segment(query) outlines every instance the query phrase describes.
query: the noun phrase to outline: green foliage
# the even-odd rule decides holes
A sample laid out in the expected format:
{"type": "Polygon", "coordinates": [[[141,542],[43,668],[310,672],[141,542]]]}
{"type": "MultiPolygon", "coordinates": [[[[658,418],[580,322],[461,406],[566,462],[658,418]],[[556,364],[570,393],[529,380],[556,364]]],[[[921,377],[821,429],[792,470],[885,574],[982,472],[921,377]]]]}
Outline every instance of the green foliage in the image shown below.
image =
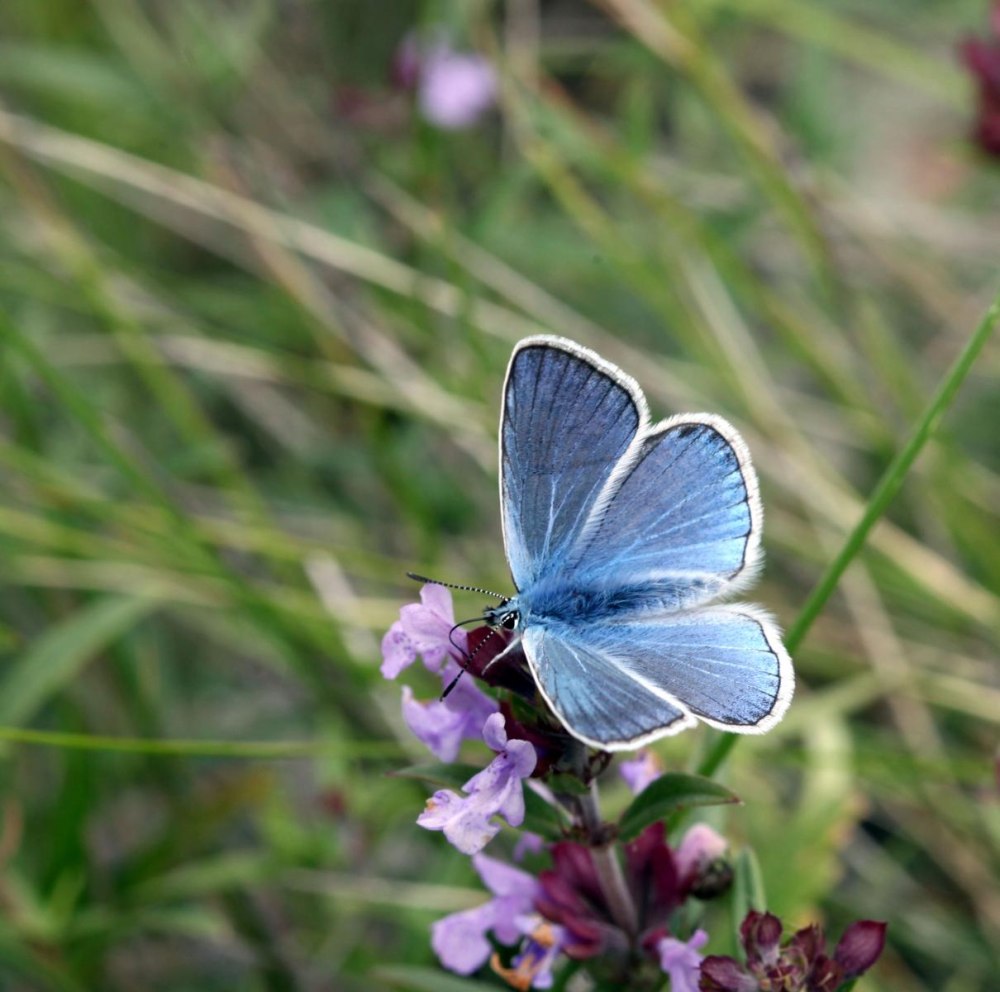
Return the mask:
{"type": "Polygon", "coordinates": [[[632,841],[647,827],[659,820],[665,820],[682,810],[703,806],[721,805],[740,802],[739,797],[730,790],[716,782],[700,776],[681,773],[665,773],[649,784],[632,802],[623,813],[619,822],[619,834],[624,841],[632,841]]]}
{"type": "MultiPolygon", "coordinates": [[[[590,345],[637,376],[657,415],[708,409],[730,417],[750,443],[766,506],[767,569],[753,594],[791,630],[800,690],[777,730],[737,746],[703,728],[656,745],[667,768],[721,775],[685,795],[740,795],[745,804],[697,811],[734,841],[733,914],[764,901],[792,927],[819,918],[834,935],[858,916],[890,920],[890,949],[860,988],[986,992],[1000,969],[994,752],[1000,709],[994,658],[1000,567],[995,538],[1000,491],[995,346],[984,314],[997,294],[997,170],[963,143],[973,110],[953,45],[986,24],[981,0],[917,3],[794,0],[469,4],[106,2],[5,0],[0,9],[0,893],[0,988],[58,990],[467,989],[484,983],[439,973],[427,940],[433,920],[486,898],[466,860],[413,823],[436,776],[398,771],[427,761],[399,719],[399,688],[378,675],[380,636],[415,592],[406,569],[507,590],[496,500],[496,424],[509,347],[524,334],[553,331],[590,345]],[[390,56],[407,29],[444,20],[459,40],[494,55],[505,81],[500,109],[466,132],[435,131],[389,83],[390,56]]],[[[657,792],[637,798],[625,818],[634,828],[677,808],[657,792]]],[[[528,825],[550,837],[561,829],[550,807],[528,793],[528,825]]],[[[734,949],[726,907],[707,917],[712,953],[734,949]]],[[[482,750],[470,745],[461,782],[482,767],[482,750]]],[[[457,594],[457,616],[477,615],[479,597],[457,594]]]]}

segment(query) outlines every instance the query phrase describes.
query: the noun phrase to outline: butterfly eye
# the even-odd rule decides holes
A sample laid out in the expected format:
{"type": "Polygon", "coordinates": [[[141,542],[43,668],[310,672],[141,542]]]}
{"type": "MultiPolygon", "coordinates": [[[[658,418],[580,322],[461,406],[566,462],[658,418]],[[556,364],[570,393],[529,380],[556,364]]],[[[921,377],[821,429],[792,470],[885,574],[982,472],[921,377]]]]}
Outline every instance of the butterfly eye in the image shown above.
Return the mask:
{"type": "Polygon", "coordinates": [[[490,627],[512,630],[516,629],[520,616],[518,609],[508,609],[509,600],[505,600],[498,605],[486,607],[483,613],[483,618],[490,627]]]}

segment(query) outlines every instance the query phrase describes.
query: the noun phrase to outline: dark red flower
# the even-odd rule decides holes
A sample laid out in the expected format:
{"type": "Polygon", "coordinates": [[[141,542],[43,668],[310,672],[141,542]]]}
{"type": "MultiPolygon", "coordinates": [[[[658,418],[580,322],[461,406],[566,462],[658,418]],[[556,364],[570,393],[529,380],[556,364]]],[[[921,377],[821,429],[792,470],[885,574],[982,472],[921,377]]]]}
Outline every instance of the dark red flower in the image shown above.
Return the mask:
{"type": "Polygon", "coordinates": [[[702,962],[699,989],[703,992],[761,992],[780,989],[784,992],[834,992],[872,966],[884,949],[886,924],[874,921],[858,921],[846,930],[831,958],[826,952],[826,941],[822,930],[817,924],[798,930],[785,945],[781,945],[782,923],[774,914],[750,911],[741,926],[741,941],[746,957],[746,966],[726,956],[709,956],[702,962]]]}
{"type": "Polygon", "coordinates": [[[853,979],[869,969],[882,953],[885,943],[887,924],[883,922],[863,920],[849,926],[839,941],[833,957],[843,970],[846,979],[853,979]]]}
{"type": "MultiPolygon", "coordinates": [[[[547,919],[564,927],[568,935],[565,945],[566,952],[570,957],[585,958],[610,951],[626,953],[631,939],[617,924],[604,896],[591,848],[581,844],[565,841],[552,846],[554,868],[540,873],[535,907],[547,919]]],[[[625,846],[625,877],[638,919],[637,945],[651,955],[655,955],[658,941],[669,934],[669,916],[683,903],[684,895],[674,854],[666,842],[664,824],[656,823],[646,828],[633,842],[625,846]]]]}
{"type": "Polygon", "coordinates": [[[990,23],[993,37],[987,39],[971,38],[962,43],[960,50],[963,61],[976,82],[978,90],[978,105],[976,119],[973,130],[973,138],[983,151],[1000,159],[1000,0],[993,4],[990,23]]]}
{"type": "Polygon", "coordinates": [[[628,884],[641,922],[641,931],[655,930],[665,926],[671,912],[681,904],[683,897],[676,860],[665,839],[665,825],[661,822],[656,822],[648,827],[633,841],[625,846],[628,884]]]}
{"type": "Polygon", "coordinates": [[[701,965],[701,976],[698,988],[704,992],[758,992],[759,986],[755,978],[751,976],[731,957],[713,955],[705,958],[701,965]]]}
{"type": "Polygon", "coordinates": [[[465,665],[469,673],[494,687],[509,689],[530,700],[536,695],[536,686],[522,649],[518,646],[508,649],[514,636],[511,631],[483,626],[468,632],[467,647],[469,658],[465,665]]]}
{"type": "Polygon", "coordinates": [[[780,942],[783,927],[780,919],[770,913],[760,913],[756,911],[750,911],[741,924],[740,932],[741,942],[745,951],[749,965],[769,968],[776,964],[779,956],[780,942]]]}
{"type": "Polygon", "coordinates": [[[535,909],[549,920],[565,928],[564,951],[572,958],[585,959],[610,950],[624,950],[627,946],[627,938],[613,923],[610,911],[604,898],[590,847],[567,841],[554,844],[551,849],[554,867],[538,874],[539,890],[535,900],[535,909]]]}

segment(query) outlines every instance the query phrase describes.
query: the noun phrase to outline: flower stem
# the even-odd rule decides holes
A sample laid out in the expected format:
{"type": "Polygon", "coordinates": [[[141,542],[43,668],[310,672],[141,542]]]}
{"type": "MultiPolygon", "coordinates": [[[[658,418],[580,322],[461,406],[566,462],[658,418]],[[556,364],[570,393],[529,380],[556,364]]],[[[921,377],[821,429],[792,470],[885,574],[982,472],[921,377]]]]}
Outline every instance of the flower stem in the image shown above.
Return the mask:
{"type": "Polygon", "coordinates": [[[580,814],[591,841],[591,854],[604,896],[614,921],[631,939],[638,933],[638,921],[635,906],[629,892],[621,866],[615,854],[613,844],[609,839],[600,814],[596,782],[591,782],[590,792],[578,797],[580,814]]]}

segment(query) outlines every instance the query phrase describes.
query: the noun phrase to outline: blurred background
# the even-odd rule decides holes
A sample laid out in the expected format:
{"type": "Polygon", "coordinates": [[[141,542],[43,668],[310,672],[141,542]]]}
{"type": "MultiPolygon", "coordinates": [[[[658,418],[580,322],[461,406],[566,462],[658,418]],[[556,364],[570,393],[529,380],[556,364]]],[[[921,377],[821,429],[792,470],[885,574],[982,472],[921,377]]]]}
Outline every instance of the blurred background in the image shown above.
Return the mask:
{"type": "MultiPolygon", "coordinates": [[[[465,858],[414,824],[427,790],[387,773],[427,757],[399,720],[399,686],[379,677],[380,637],[417,590],[406,569],[509,591],[497,509],[496,430],[502,379],[512,344],[527,333],[559,332],[594,348],[639,378],[656,416],[703,409],[727,416],[747,438],[762,480],[768,565],[754,596],[788,626],[995,293],[1000,255],[1000,162],[987,71],[1000,81],[986,0],[536,0],[368,3],[363,0],[2,0],[0,33],[0,988],[17,991],[471,989],[434,978],[429,924],[485,897],[465,858]]],[[[782,726],[736,749],[723,777],[747,802],[712,822],[759,857],[770,907],[794,925],[822,919],[834,937],[855,917],[889,920],[889,945],[866,990],[995,990],[1000,934],[997,668],[1000,351],[988,345],[923,456],[795,658],[801,689],[782,726]]],[[[711,741],[705,728],[656,746],[669,767],[687,767],[711,741]]],[[[457,615],[477,615],[481,597],[458,593],[457,615]]],[[[720,918],[711,950],[728,951],[731,926],[720,918]]],[[[609,811],[627,797],[612,775],[606,791],[609,811]]]]}

